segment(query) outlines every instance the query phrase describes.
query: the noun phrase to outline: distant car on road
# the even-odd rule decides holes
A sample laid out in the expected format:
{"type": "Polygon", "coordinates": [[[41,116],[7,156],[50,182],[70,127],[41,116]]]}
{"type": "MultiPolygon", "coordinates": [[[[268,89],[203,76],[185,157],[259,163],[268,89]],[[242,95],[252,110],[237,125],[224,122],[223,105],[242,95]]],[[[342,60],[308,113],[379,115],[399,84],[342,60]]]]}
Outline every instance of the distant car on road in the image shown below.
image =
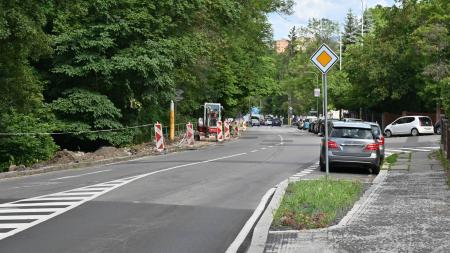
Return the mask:
{"type": "Polygon", "coordinates": [[[280,119],[276,118],[275,117],[272,121],[272,126],[281,126],[282,124],[280,119]]]}
{"type": "Polygon", "coordinates": [[[255,117],[253,117],[252,116],[251,121],[252,126],[260,126],[260,122],[259,118],[255,117]]]}
{"type": "Polygon", "coordinates": [[[380,170],[381,159],[380,146],[375,137],[369,124],[357,122],[346,122],[336,121],[331,123],[331,130],[329,136],[328,143],[324,144],[326,139],[322,138],[320,157],[320,170],[325,172],[325,145],[328,145],[328,154],[330,167],[338,166],[355,167],[370,167],[373,174],[378,174],[380,170]]]}
{"type": "Polygon", "coordinates": [[[434,129],[431,118],[424,116],[405,116],[397,119],[385,128],[384,133],[386,137],[390,137],[394,135],[408,135],[417,136],[420,134],[434,134],[434,129]]]}

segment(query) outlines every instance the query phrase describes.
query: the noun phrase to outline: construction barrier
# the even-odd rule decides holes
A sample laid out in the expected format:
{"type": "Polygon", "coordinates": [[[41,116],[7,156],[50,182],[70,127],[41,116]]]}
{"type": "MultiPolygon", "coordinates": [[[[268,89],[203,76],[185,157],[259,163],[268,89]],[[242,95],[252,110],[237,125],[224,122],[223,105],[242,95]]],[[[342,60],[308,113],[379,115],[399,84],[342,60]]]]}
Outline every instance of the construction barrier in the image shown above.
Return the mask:
{"type": "Polygon", "coordinates": [[[222,121],[218,121],[217,124],[217,141],[221,142],[222,141],[224,140],[223,131],[222,125],[222,121]]]}
{"type": "Polygon", "coordinates": [[[186,140],[188,145],[193,145],[195,144],[194,135],[193,125],[189,122],[190,123],[186,124],[186,140]]]}
{"type": "Polygon", "coordinates": [[[224,132],[225,132],[224,136],[225,140],[229,140],[231,136],[230,135],[230,125],[228,121],[225,121],[224,124],[224,132]]]}
{"type": "Polygon", "coordinates": [[[161,152],[164,151],[164,138],[162,130],[162,127],[161,123],[157,122],[154,126],[155,132],[155,139],[156,147],[157,151],[161,152]]]}
{"type": "Polygon", "coordinates": [[[242,123],[242,127],[243,131],[246,131],[247,127],[246,128],[246,123],[244,120],[242,123]]]}
{"type": "Polygon", "coordinates": [[[234,127],[234,137],[239,137],[239,123],[235,122],[234,127]]]}

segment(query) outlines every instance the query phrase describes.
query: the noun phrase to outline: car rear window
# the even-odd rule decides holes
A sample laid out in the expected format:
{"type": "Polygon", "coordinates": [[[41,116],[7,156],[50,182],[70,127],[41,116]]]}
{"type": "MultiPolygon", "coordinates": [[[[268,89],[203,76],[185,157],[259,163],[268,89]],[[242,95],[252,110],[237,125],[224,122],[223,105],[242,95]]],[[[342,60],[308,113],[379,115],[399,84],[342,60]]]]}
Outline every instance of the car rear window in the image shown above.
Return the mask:
{"type": "Polygon", "coordinates": [[[423,126],[432,126],[432,122],[430,118],[426,117],[419,117],[419,119],[422,127],[423,126]]]}
{"type": "Polygon", "coordinates": [[[372,132],[375,137],[379,137],[381,134],[379,127],[372,125],[371,126],[372,132]]]}
{"type": "Polygon", "coordinates": [[[373,139],[374,137],[372,133],[371,129],[358,128],[340,127],[338,128],[333,128],[330,134],[331,137],[340,138],[363,139],[373,139]]]}

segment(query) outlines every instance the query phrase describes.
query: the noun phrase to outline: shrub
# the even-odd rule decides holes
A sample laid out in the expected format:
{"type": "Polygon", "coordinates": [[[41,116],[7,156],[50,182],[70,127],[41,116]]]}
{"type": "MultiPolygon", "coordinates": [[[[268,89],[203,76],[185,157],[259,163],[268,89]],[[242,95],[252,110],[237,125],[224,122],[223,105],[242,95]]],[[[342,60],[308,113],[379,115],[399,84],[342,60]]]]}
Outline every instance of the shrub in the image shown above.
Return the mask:
{"type": "MultiPolygon", "coordinates": [[[[121,111],[111,102],[107,96],[94,92],[76,88],[65,91],[62,97],[55,100],[49,105],[57,117],[61,122],[59,131],[64,132],[82,132],[95,130],[116,129],[124,128],[119,120],[122,116],[121,111]]],[[[62,136],[62,138],[71,139],[77,139],[82,142],[94,142],[99,141],[103,143],[118,146],[130,143],[132,139],[131,131],[119,130],[118,131],[89,133],[79,133],[62,136]]]]}
{"type": "MultiPolygon", "coordinates": [[[[12,136],[0,136],[0,171],[6,171],[11,164],[31,166],[29,165],[51,158],[58,147],[54,142],[51,136],[47,135],[16,135],[12,136]]],[[[24,133],[29,132],[33,133],[42,132],[51,132],[54,128],[54,122],[49,113],[42,110],[38,113],[34,114],[23,114],[15,112],[4,113],[1,115],[0,126],[0,132],[5,133],[24,133]]]]}

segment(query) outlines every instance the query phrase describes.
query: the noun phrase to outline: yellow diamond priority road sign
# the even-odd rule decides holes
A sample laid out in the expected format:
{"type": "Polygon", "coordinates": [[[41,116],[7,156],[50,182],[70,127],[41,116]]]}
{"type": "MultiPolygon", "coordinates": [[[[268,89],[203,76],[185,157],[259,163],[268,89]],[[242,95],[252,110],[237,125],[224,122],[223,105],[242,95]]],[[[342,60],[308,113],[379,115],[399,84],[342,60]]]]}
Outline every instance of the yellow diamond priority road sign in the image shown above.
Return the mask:
{"type": "Polygon", "coordinates": [[[311,58],[311,60],[323,73],[327,73],[332,66],[333,66],[335,62],[337,62],[339,58],[326,44],[322,44],[322,45],[311,58]]]}

